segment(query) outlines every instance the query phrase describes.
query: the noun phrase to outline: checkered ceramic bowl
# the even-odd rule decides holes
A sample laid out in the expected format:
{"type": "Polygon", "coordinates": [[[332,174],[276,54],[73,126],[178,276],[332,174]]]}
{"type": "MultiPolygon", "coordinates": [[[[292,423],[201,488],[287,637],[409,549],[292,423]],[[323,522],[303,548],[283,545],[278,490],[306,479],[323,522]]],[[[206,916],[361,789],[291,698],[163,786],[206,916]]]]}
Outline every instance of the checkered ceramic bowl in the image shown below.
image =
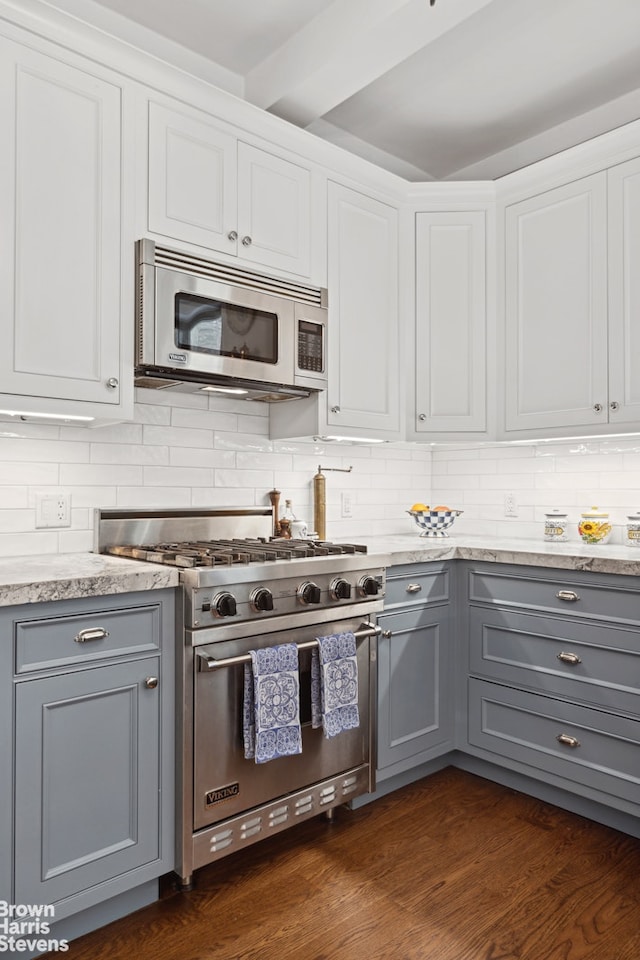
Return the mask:
{"type": "Polygon", "coordinates": [[[439,537],[448,537],[447,529],[452,525],[456,517],[464,512],[461,510],[433,510],[419,511],[409,510],[408,513],[422,530],[420,536],[436,538],[439,537]]]}

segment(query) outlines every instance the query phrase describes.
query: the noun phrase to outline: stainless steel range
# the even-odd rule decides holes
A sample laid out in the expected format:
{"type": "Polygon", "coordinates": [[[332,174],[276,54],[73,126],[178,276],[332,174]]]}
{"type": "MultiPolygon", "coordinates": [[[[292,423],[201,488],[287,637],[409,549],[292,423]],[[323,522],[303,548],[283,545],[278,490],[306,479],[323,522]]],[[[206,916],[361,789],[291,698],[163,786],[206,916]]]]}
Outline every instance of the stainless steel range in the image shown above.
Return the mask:
{"type": "Polygon", "coordinates": [[[96,551],[178,566],[184,594],[178,632],[179,693],[183,706],[177,717],[177,846],[176,869],[183,887],[190,887],[194,870],[310,817],[326,813],[375,787],[375,712],[377,636],[376,614],[382,609],[388,557],[369,557],[362,545],[272,540],[273,520],[271,508],[141,511],[107,509],[96,512],[96,551]],[[243,742],[244,664],[251,661],[250,651],[291,642],[298,646],[302,753],[258,764],[245,758],[243,742]],[[359,726],[329,739],[311,725],[311,654],[319,636],[349,632],[356,636],[359,726]]]}

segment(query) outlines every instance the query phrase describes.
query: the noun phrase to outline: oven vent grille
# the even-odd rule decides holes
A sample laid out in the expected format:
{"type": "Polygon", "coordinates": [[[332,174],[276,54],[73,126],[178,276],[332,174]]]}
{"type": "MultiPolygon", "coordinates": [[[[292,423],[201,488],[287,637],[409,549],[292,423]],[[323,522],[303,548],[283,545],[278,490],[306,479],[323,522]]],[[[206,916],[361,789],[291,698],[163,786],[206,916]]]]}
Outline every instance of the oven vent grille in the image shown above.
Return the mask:
{"type": "Polygon", "coordinates": [[[193,274],[220,282],[228,283],[318,306],[326,307],[326,290],[288,280],[265,275],[236,266],[212,261],[190,254],[155,245],[155,265],[193,274]]]}

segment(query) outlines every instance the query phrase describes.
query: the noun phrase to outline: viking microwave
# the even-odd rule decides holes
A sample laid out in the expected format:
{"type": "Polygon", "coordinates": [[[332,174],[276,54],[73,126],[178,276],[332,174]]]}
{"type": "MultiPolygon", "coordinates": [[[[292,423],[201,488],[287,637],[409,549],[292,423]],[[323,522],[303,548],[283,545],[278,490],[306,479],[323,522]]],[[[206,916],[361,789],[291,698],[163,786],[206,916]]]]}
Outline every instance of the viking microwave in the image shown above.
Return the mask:
{"type": "Polygon", "coordinates": [[[212,390],[271,402],[305,397],[327,388],[326,361],[327,290],[273,277],[162,247],[145,238],[137,242],[136,385],[155,389],[212,390]]]}

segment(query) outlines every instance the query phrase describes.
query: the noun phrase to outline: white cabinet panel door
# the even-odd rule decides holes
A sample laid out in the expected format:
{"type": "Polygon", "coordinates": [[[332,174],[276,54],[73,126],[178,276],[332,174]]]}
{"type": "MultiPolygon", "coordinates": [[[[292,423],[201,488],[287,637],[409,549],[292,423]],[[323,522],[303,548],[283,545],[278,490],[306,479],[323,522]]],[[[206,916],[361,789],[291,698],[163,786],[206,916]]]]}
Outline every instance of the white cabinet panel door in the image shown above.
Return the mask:
{"type": "Polygon", "coordinates": [[[165,237],[184,241],[234,255],[237,249],[237,227],[236,208],[237,178],[236,137],[210,122],[197,119],[189,112],[182,112],[151,102],[149,106],[149,199],[148,222],[150,230],[165,237]]]}
{"type": "Polygon", "coordinates": [[[121,90],[118,86],[45,55],[2,39],[0,43],[0,110],[5,146],[0,174],[0,306],[5,334],[0,359],[0,390],[13,395],[118,404],[120,397],[121,251],[121,90]]]}
{"type": "Polygon", "coordinates": [[[640,422],[640,298],[640,158],[609,169],[608,176],[609,241],[609,357],[610,373],[609,398],[609,420],[612,424],[621,423],[640,422]]]}
{"type": "Polygon", "coordinates": [[[328,271],[329,301],[329,377],[327,422],[338,433],[342,425],[365,430],[374,437],[377,430],[400,431],[398,347],[399,333],[398,298],[398,232],[397,211],[388,205],[338,184],[329,182],[329,248],[328,271]]]}
{"type": "Polygon", "coordinates": [[[505,371],[506,399],[506,431],[606,423],[608,398],[607,355],[607,296],[606,173],[602,172],[506,207],[505,371]]]}
{"type": "Polygon", "coordinates": [[[238,199],[239,253],[243,258],[259,264],[308,276],[310,272],[311,204],[311,179],[309,170],[240,141],[238,145],[238,199]]]}
{"type": "Polygon", "coordinates": [[[416,342],[415,361],[416,393],[415,430],[422,433],[450,431],[482,431],[486,429],[486,314],[485,213],[479,212],[421,212],[416,215],[416,342]]]}

